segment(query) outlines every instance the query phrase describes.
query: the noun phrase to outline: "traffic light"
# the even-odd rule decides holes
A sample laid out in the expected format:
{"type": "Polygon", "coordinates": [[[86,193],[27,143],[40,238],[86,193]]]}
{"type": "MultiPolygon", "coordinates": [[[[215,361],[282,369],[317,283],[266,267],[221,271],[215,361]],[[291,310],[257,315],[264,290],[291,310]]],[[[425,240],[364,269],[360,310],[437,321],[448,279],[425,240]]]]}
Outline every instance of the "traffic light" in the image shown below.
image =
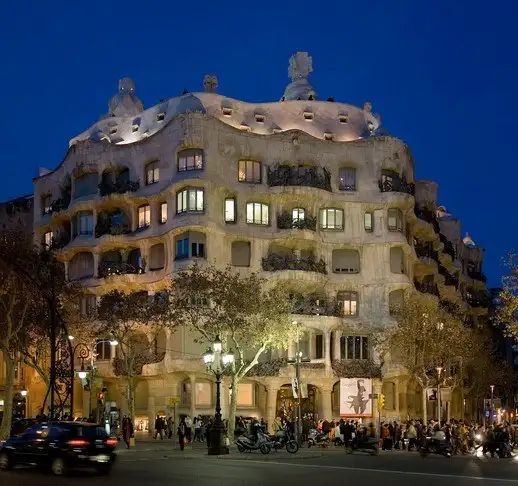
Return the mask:
{"type": "Polygon", "coordinates": [[[384,408],[385,402],[385,395],[380,393],[378,396],[378,410],[382,410],[384,408]]]}

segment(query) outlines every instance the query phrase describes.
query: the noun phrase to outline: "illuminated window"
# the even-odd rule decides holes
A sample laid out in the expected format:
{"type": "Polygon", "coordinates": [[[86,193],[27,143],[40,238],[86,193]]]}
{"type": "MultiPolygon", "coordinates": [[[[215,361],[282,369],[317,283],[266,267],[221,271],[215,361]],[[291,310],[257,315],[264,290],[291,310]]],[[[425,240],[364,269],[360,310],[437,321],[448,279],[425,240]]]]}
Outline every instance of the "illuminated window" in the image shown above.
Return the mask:
{"type": "Polygon", "coordinates": [[[292,211],[292,220],[293,224],[300,222],[305,220],[305,209],[301,208],[294,208],[292,211]]]}
{"type": "Polygon", "coordinates": [[[177,214],[185,212],[203,212],[204,208],[204,189],[189,188],[184,190],[177,193],[177,214]]]}
{"type": "Polygon", "coordinates": [[[256,161],[242,160],[238,163],[238,182],[254,183],[258,184],[261,183],[261,163],[256,161]]]}
{"type": "Polygon", "coordinates": [[[235,223],[236,221],[236,213],[235,202],[236,202],[234,198],[226,198],[225,201],[225,222],[228,223],[235,223]]]}
{"type": "Polygon", "coordinates": [[[249,407],[254,405],[254,385],[251,383],[240,383],[238,389],[237,401],[237,405],[240,406],[249,407]]]}
{"type": "Polygon", "coordinates": [[[403,215],[400,209],[394,208],[389,208],[388,211],[388,222],[387,226],[389,231],[396,231],[403,232],[403,215]]]}
{"type": "Polygon", "coordinates": [[[52,231],[51,231],[44,233],[44,245],[46,249],[50,249],[52,247],[52,243],[53,235],[52,231]]]}
{"type": "Polygon", "coordinates": [[[105,340],[103,341],[99,341],[96,345],[96,360],[110,360],[111,358],[111,346],[109,341],[105,340]]]}
{"type": "Polygon", "coordinates": [[[371,212],[368,212],[364,213],[364,228],[366,232],[372,232],[373,230],[374,223],[373,218],[373,213],[371,212]]]}
{"type": "Polygon", "coordinates": [[[269,225],[269,207],[267,204],[257,203],[247,203],[247,224],[269,225]]]}
{"type": "Polygon", "coordinates": [[[178,172],[186,171],[199,170],[203,169],[203,150],[199,149],[191,149],[187,150],[184,150],[178,153],[178,172]]]}
{"type": "Polygon", "coordinates": [[[352,167],[346,167],[340,169],[339,174],[339,189],[342,191],[356,191],[356,168],[352,167]]]}
{"type": "Polygon", "coordinates": [[[138,208],[138,228],[140,229],[149,227],[151,223],[151,210],[150,205],[143,205],[138,208]]]}
{"type": "Polygon", "coordinates": [[[330,208],[320,209],[320,228],[324,229],[343,230],[343,225],[344,217],[343,210],[339,209],[330,208]]]}
{"type": "Polygon", "coordinates": [[[345,316],[358,316],[358,292],[347,291],[338,293],[338,298],[340,313],[345,316]]]}
{"type": "Polygon", "coordinates": [[[166,202],[164,202],[160,204],[160,223],[163,224],[167,222],[167,209],[168,207],[166,202]]]}
{"type": "Polygon", "coordinates": [[[156,183],[159,181],[159,165],[158,161],[154,161],[149,163],[148,163],[146,167],[146,185],[148,185],[156,183]]]}

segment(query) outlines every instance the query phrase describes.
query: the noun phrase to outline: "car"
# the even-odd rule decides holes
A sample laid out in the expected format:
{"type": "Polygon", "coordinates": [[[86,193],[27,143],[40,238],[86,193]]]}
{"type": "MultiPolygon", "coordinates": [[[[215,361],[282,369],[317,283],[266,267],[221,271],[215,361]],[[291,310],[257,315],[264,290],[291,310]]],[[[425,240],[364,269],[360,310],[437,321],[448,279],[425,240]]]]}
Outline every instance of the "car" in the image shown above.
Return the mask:
{"type": "Polygon", "coordinates": [[[35,426],[38,422],[35,418],[28,418],[26,419],[18,419],[13,421],[11,428],[11,437],[16,436],[20,436],[29,428],[35,426]]]}
{"type": "Polygon", "coordinates": [[[116,453],[117,439],[109,436],[101,425],[79,422],[50,422],[43,424],[39,424],[28,429],[19,437],[12,437],[2,444],[0,450],[0,469],[11,469],[18,465],[32,465],[49,469],[56,475],[60,476],[65,474],[71,469],[82,468],[86,467],[95,469],[99,474],[109,474],[116,459],[116,453]]]}

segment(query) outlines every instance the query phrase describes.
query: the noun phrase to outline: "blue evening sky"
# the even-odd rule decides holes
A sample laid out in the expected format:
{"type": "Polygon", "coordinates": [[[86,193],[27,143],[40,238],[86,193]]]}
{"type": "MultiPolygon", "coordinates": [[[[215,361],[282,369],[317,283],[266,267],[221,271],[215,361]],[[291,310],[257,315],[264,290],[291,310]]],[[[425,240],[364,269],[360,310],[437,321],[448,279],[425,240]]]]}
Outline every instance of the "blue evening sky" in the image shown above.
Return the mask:
{"type": "Polygon", "coordinates": [[[253,101],[279,100],[287,83],[288,58],[295,51],[308,51],[313,58],[314,72],[310,78],[321,100],[333,95],[336,100],[361,106],[369,99],[375,112],[381,114],[385,128],[409,144],[416,161],[416,178],[438,180],[441,203],[460,219],[478,245],[486,248],[486,270],[491,285],[498,285],[502,270],[501,259],[510,248],[517,248],[518,226],[513,209],[517,195],[518,170],[512,142],[515,138],[513,117],[518,112],[516,24],[518,1],[392,0],[304,2],[270,1],[112,1],[19,0],[0,4],[0,91],[2,98],[0,124],[1,164],[0,201],[32,192],[32,180],[40,166],[54,169],[66,153],[69,139],[91,126],[107,108],[107,101],[117,90],[118,79],[127,75],[135,80],[138,95],[146,107],[182,92],[202,90],[203,74],[215,73],[219,80],[219,92],[238,99],[253,101]]]}

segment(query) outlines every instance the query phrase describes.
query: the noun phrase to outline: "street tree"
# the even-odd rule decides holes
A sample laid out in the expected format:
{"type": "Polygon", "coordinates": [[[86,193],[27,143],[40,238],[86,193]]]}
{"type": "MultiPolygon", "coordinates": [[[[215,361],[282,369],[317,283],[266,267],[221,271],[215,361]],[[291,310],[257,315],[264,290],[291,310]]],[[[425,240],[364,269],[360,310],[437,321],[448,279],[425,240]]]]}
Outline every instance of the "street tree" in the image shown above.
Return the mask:
{"type": "Polygon", "coordinates": [[[234,361],[225,372],[230,378],[232,390],[228,420],[228,436],[233,438],[239,383],[258,364],[261,357],[266,351],[273,349],[285,349],[296,339],[297,331],[291,318],[292,303],[285,289],[279,284],[270,285],[255,273],[244,274],[234,271],[229,267],[222,269],[212,265],[201,267],[195,264],[187,270],[174,275],[169,292],[170,315],[174,322],[192,330],[197,334],[197,340],[207,346],[211,346],[219,336],[226,348],[234,352],[234,361]]]}
{"type": "Polygon", "coordinates": [[[395,326],[388,331],[384,345],[393,361],[401,363],[422,389],[422,401],[423,417],[426,423],[427,417],[427,402],[426,389],[438,386],[454,389],[463,383],[466,367],[470,365],[475,355],[478,346],[473,330],[465,326],[461,316],[446,310],[440,306],[437,299],[433,296],[416,292],[410,292],[405,296],[403,304],[398,308],[393,310],[397,322],[395,326]]]}
{"type": "Polygon", "coordinates": [[[507,334],[513,337],[518,337],[518,253],[511,251],[505,263],[507,269],[507,273],[502,279],[502,290],[500,293],[500,304],[497,309],[497,322],[504,325],[507,334]]]}
{"type": "Polygon", "coordinates": [[[95,332],[99,337],[117,341],[117,357],[113,360],[114,373],[123,380],[124,395],[129,416],[134,420],[135,410],[135,393],[142,374],[143,367],[147,364],[158,362],[164,358],[157,346],[159,331],[174,327],[168,318],[168,305],[160,293],[151,298],[146,292],[139,292],[125,293],[114,290],[102,296],[97,309],[97,326],[95,332]]]}

